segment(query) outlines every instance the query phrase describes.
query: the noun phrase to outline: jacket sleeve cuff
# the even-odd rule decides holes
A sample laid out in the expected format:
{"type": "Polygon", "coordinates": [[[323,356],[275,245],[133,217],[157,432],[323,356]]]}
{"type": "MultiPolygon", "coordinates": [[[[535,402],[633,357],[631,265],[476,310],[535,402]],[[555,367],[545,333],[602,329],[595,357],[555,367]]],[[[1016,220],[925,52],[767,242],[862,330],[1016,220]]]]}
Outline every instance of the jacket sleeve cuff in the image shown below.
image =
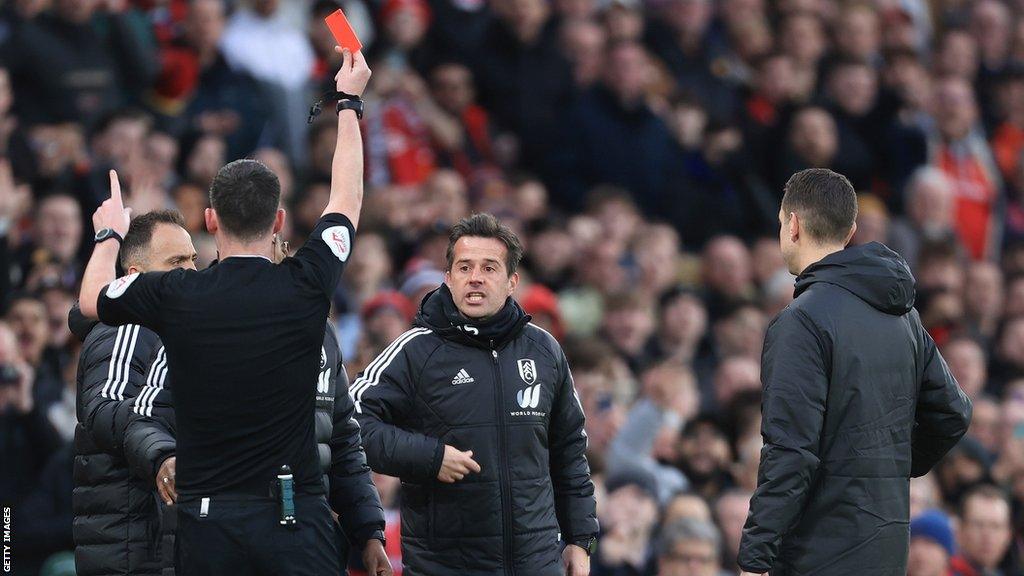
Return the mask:
{"type": "Polygon", "coordinates": [[[445,445],[442,441],[438,440],[430,467],[430,479],[436,479],[442,467],[445,449],[445,445]]]}

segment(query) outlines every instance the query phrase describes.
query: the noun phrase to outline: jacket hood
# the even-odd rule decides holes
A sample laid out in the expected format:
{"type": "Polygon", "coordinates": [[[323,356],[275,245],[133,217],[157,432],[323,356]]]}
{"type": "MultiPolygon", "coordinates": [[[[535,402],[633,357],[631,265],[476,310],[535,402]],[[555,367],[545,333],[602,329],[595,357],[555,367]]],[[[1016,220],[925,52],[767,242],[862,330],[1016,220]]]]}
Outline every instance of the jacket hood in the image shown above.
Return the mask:
{"type": "Polygon", "coordinates": [[[77,301],[70,310],[68,318],[68,326],[71,331],[80,341],[84,342],[89,332],[100,322],[85,317],[81,311],[77,301]]]}
{"type": "Polygon", "coordinates": [[[531,318],[514,299],[507,298],[505,304],[494,316],[481,320],[467,318],[459,312],[447,285],[443,284],[423,297],[414,325],[429,328],[444,338],[483,348],[496,348],[517,336],[531,318]]]}
{"type": "Polygon", "coordinates": [[[798,296],[812,285],[819,282],[836,285],[850,292],[876,309],[891,315],[904,315],[912,309],[915,299],[915,281],[906,262],[896,253],[882,244],[874,242],[853,247],[834,253],[807,268],[796,280],[794,298],[798,296]]]}

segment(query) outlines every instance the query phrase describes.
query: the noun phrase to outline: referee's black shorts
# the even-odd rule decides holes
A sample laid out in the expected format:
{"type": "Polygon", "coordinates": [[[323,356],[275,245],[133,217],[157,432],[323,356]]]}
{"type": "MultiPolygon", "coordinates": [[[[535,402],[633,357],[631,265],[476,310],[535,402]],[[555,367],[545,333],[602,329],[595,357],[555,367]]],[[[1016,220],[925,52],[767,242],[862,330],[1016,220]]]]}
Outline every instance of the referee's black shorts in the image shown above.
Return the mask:
{"type": "Polygon", "coordinates": [[[202,497],[179,498],[175,552],[176,574],[191,576],[337,576],[344,573],[339,561],[338,545],[333,520],[324,495],[295,494],[297,527],[280,526],[277,500],[250,496],[214,496],[209,498],[206,515],[202,515],[202,497]]]}

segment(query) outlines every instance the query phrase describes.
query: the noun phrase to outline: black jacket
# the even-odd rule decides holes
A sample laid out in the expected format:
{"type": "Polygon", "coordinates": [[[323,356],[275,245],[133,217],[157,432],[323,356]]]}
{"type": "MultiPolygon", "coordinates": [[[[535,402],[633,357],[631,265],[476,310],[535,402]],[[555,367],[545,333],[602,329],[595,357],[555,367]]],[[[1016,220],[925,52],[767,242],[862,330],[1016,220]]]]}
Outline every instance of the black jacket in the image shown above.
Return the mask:
{"type": "Polygon", "coordinates": [[[160,574],[163,566],[170,566],[174,559],[162,555],[159,545],[159,504],[154,492],[152,475],[148,481],[130,476],[125,453],[125,434],[136,398],[144,387],[160,345],[158,335],[147,329],[131,324],[117,328],[87,320],[75,307],[69,317],[69,325],[73,333],[83,341],[77,376],[77,407],[78,423],[75,434],[74,486],[72,504],[74,515],[73,529],[77,573],[81,576],[134,575],[160,574]]]}
{"type": "MultiPolygon", "coordinates": [[[[324,473],[324,489],[330,496],[331,508],[337,513],[346,541],[342,543],[344,556],[348,551],[347,544],[362,548],[376,530],[384,531],[385,524],[382,507],[362,450],[359,425],[353,417],[355,408],[348,390],[348,381],[333,327],[328,324],[321,352],[321,365],[316,384],[315,431],[319,460],[324,473]]],[[[172,378],[168,376],[161,346],[154,368],[154,376],[148,380],[145,389],[134,406],[134,414],[124,436],[129,463],[136,476],[153,482],[163,461],[176,453],[175,420],[172,399],[172,378]]],[[[165,549],[173,550],[173,532],[166,523],[174,520],[165,517],[165,549]]]]}
{"type": "Polygon", "coordinates": [[[368,461],[373,469],[402,479],[402,543],[405,574],[411,576],[459,574],[464,576],[505,575],[534,576],[561,575],[560,542],[575,542],[598,533],[593,486],[585,453],[584,415],[577,398],[565,356],[553,336],[532,324],[519,306],[510,299],[503,310],[487,321],[472,323],[459,315],[445,286],[425,297],[414,328],[395,341],[356,378],[353,388],[368,461]],[[452,485],[437,481],[445,444],[470,451],[482,470],[452,485]]]}
{"type": "Polygon", "coordinates": [[[762,380],[764,385],[762,434],[764,441],[757,487],[743,534],[738,561],[743,570],[774,575],[905,575],[909,541],[909,479],[926,473],[967,430],[972,409],[914,310],[914,280],[903,259],[881,244],[873,243],[836,252],[807,268],[796,281],[795,299],[769,326],[763,351],[762,380]]]}

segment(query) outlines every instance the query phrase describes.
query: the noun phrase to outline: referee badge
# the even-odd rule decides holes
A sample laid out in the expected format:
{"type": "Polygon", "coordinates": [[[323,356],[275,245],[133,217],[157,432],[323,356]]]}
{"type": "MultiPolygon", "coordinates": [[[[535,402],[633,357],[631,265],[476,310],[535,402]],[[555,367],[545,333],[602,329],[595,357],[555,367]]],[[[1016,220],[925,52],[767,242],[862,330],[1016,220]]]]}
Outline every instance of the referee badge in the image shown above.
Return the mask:
{"type": "Polygon", "coordinates": [[[321,237],[338,259],[342,262],[346,262],[351,252],[351,241],[349,231],[345,226],[333,226],[324,230],[321,237]]]}
{"type": "Polygon", "coordinates": [[[123,295],[131,284],[139,277],[140,273],[136,272],[119,278],[112,282],[108,287],[106,293],[106,297],[110,299],[115,299],[123,295]]]}

